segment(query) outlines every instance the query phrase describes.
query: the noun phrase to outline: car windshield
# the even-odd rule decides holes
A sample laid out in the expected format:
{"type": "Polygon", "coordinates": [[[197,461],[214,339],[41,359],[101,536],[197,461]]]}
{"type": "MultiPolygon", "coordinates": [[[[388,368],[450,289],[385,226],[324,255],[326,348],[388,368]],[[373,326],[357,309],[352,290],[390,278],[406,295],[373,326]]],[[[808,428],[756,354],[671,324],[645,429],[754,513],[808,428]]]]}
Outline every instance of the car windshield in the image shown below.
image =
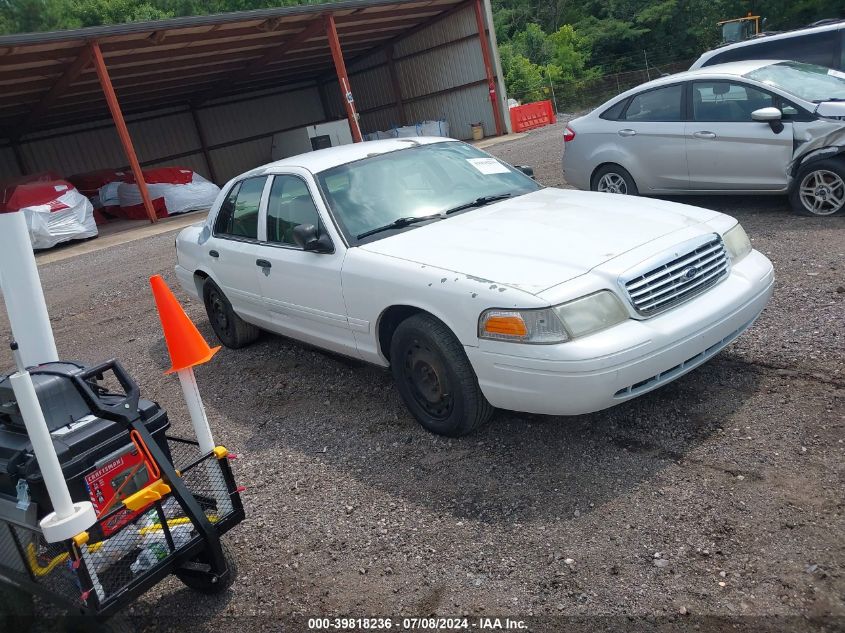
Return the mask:
{"type": "Polygon", "coordinates": [[[364,159],[332,168],[317,174],[319,184],[336,219],[351,240],[374,239],[391,235],[396,231],[445,217],[450,212],[481,206],[506,197],[514,197],[537,190],[541,187],[528,176],[470,145],[457,141],[412,146],[406,149],[370,156],[364,159]]]}
{"type": "Polygon", "coordinates": [[[817,65],[788,61],[765,66],[743,75],[747,78],[762,82],[768,85],[779,88],[807,101],[818,103],[825,101],[845,99],[845,73],[817,65]]]}

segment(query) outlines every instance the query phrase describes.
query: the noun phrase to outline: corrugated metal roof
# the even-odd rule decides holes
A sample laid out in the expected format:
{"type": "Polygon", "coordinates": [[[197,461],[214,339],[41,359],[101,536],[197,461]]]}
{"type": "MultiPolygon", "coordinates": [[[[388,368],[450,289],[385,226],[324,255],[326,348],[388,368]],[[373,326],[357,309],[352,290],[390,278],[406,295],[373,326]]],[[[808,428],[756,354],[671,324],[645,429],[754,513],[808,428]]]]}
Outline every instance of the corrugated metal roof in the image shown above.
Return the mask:
{"type": "Polygon", "coordinates": [[[333,73],[334,66],[323,26],[323,16],[333,14],[345,58],[353,61],[374,52],[390,41],[413,33],[446,13],[468,5],[468,0],[351,0],[332,3],[179,18],[46,33],[20,34],[0,37],[0,136],[16,138],[25,132],[85,122],[109,115],[92,62],[86,61],[90,42],[98,41],[124,114],[186,103],[198,105],[206,101],[240,93],[291,84],[333,73]]]}

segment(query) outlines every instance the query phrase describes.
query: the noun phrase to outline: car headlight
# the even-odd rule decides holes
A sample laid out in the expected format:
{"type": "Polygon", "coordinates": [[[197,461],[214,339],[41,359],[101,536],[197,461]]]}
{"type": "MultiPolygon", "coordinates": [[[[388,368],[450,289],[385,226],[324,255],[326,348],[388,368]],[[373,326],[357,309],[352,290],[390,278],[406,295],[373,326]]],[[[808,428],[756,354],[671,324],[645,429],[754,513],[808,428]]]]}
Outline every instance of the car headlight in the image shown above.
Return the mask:
{"type": "Polygon", "coordinates": [[[628,319],[629,315],[614,293],[605,290],[556,306],[543,309],[512,310],[508,309],[492,309],[484,311],[479,318],[478,334],[479,338],[533,344],[549,344],[560,343],[614,326],[628,319]]]}
{"type": "Polygon", "coordinates": [[[726,249],[733,263],[737,263],[752,251],[752,246],[749,238],[740,223],[727,231],[722,237],[726,249]]]}

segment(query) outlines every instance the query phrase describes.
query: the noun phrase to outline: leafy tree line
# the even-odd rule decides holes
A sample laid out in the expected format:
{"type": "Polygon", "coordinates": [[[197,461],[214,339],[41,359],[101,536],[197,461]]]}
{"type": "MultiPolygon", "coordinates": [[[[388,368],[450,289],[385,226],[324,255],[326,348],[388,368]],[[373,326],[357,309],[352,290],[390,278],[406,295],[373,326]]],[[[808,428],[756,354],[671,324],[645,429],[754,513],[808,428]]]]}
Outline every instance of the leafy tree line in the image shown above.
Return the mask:
{"type": "MultiPolygon", "coordinates": [[[[783,30],[799,27],[820,19],[845,17],[845,4],[839,0],[647,0],[492,0],[495,26],[508,93],[525,102],[549,97],[550,89],[564,102],[572,100],[604,76],[622,71],[654,67],[660,71],[663,64],[679,60],[690,60],[718,43],[720,36],[716,21],[744,16],[749,12],[766,17],[766,30],[783,30]]],[[[0,0],[0,33],[43,31],[300,4],[316,4],[325,0],[0,0]]]]}
{"type": "Polygon", "coordinates": [[[765,30],[785,30],[804,26],[820,19],[845,17],[845,4],[838,0],[627,0],[493,0],[495,27],[509,95],[526,101],[547,98],[552,84],[557,97],[566,100],[606,74],[651,67],[660,71],[661,65],[680,60],[691,60],[720,42],[717,21],[745,16],[749,12],[766,18],[765,30]]]}

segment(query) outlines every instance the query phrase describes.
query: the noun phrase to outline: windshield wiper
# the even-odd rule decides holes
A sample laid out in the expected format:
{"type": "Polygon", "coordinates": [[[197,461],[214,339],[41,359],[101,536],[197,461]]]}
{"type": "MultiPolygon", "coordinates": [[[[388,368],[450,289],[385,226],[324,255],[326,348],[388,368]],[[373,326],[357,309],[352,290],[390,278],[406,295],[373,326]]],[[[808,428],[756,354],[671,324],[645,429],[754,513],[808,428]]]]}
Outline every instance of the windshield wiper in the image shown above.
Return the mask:
{"type": "Polygon", "coordinates": [[[492,203],[498,201],[509,198],[513,195],[509,193],[504,194],[485,196],[480,197],[471,202],[457,206],[446,211],[445,214],[447,215],[467,209],[481,207],[492,203]]]}
{"type": "Polygon", "coordinates": [[[835,97],[830,97],[830,98],[819,100],[814,100],[813,103],[820,104],[826,102],[840,102],[845,101],[845,98],[835,97]]]}
{"type": "Polygon", "coordinates": [[[369,230],[356,236],[358,240],[381,232],[397,228],[401,228],[425,221],[436,219],[442,219],[442,214],[432,214],[425,216],[412,216],[399,218],[386,225],[369,230]]]}

